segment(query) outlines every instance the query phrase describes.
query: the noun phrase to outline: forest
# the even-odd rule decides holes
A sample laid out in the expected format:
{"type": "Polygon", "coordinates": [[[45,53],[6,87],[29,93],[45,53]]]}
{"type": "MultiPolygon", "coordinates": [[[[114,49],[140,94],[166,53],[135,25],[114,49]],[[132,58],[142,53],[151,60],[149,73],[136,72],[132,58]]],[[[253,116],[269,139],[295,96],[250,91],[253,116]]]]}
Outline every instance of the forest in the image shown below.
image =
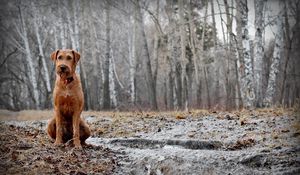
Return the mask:
{"type": "Polygon", "coordinates": [[[279,174],[300,174],[300,23],[300,0],[0,0],[0,174],[107,174],[170,175],[185,174],[222,175],[227,174],[254,175],[279,174]],[[56,69],[52,58],[61,59],[56,54],[58,49],[71,49],[78,52],[73,52],[74,62],[69,54],[64,59],[77,64],[76,73],[81,77],[73,76],[58,80],[61,84],[68,81],[75,82],[63,87],[54,80],[62,77],[56,69]],[[68,138],[63,143],[57,142],[59,136],[68,138]],[[62,103],[56,103],[57,96],[64,98],[62,103]],[[84,95],[78,87],[80,81],[84,95]],[[58,88],[61,92],[60,96],[56,93],[58,88]],[[81,109],[84,97],[84,110],[81,109]]]}
{"type": "Polygon", "coordinates": [[[246,109],[275,106],[292,107],[300,104],[300,51],[300,0],[257,0],[253,1],[241,0],[104,0],[62,0],[12,0],[0,2],[0,38],[0,108],[17,111],[27,109],[49,109],[53,108],[52,95],[55,78],[54,64],[49,55],[56,50],[70,48],[78,51],[81,55],[77,71],[81,78],[84,94],[85,110],[161,110],[218,109],[230,110],[246,108],[246,109]]]}

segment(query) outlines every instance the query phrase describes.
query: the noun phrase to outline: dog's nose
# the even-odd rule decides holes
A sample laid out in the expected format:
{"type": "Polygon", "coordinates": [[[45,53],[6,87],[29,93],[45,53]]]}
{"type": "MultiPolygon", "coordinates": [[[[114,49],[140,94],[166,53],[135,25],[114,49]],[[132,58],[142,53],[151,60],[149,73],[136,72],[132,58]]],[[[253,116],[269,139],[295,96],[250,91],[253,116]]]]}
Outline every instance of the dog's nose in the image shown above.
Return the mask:
{"type": "Polygon", "coordinates": [[[68,66],[62,65],[58,66],[60,67],[61,71],[65,71],[67,67],[68,66]]]}

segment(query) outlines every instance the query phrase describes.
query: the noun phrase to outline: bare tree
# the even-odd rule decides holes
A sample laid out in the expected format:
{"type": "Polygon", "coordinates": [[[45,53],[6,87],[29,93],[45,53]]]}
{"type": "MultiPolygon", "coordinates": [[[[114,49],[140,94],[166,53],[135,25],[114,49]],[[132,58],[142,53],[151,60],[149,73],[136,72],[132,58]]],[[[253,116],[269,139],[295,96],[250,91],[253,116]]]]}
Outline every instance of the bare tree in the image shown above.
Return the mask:
{"type": "MultiPolygon", "coordinates": [[[[290,56],[292,48],[293,40],[292,38],[294,36],[295,32],[295,30],[292,32],[292,37],[291,36],[289,20],[288,11],[288,5],[286,0],[284,3],[284,41],[285,45],[284,52],[284,62],[283,73],[283,77],[280,89],[280,94],[279,101],[282,105],[286,105],[289,106],[291,105],[287,105],[287,101],[285,101],[284,94],[286,87],[287,71],[290,58],[290,56]]],[[[297,24],[297,21],[296,22],[297,24]]]]}
{"type": "Polygon", "coordinates": [[[28,34],[27,27],[27,26],[25,22],[23,11],[21,6],[18,6],[19,14],[21,22],[22,30],[20,34],[24,44],[27,61],[28,62],[29,76],[31,83],[32,87],[32,91],[36,109],[40,109],[40,99],[38,89],[37,79],[36,72],[36,67],[32,56],[30,47],[27,32],[28,34]]]}
{"type": "Polygon", "coordinates": [[[278,2],[262,0],[256,0],[254,4],[243,0],[207,0],[199,1],[191,0],[186,2],[182,0],[150,1],[145,0],[99,1],[68,0],[61,2],[56,0],[53,4],[46,0],[34,0],[28,1],[12,0],[1,2],[0,24],[0,47],[2,51],[0,55],[0,108],[16,110],[25,109],[48,108],[53,104],[49,103],[51,96],[51,85],[54,81],[55,76],[54,65],[48,58],[49,53],[56,49],[72,48],[80,52],[82,58],[78,64],[84,94],[85,110],[108,110],[112,109],[125,110],[137,109],[180,110],[195,108],[206,108],[230,109],[246,107],[260,107],[264,101],[263,96],[267,92],[265,101],[270,106],[275,99],[285,106],[295,105],[300,97],[299,69],[299,41],[300,35],[299,24],[300,2],[289,0],[281,4],[285,8],[277,15],[274,9],[278,2]],[[252,13],[247,13],[256,9],[255,26],[250,23],[252,13]],[[281,23],[275,21],[278,16],[283,19],[281,23]],[[236,30],[232,28],[236,25],[236,30]],[[269,33],[274,32],[274,36],[269,33]]]}
{"type": "Polygon", "coordinates": [[[37,11],[36,5],[32,2],[33,13],[34,18],[33,23],[34,21],[34,26],[36,34],[38,45],[39,50],[39,54],[41,58],[44,72],[43,71],[46,83],[47,92],[50,93],[51,91],[50,78],[49,73],[43,48],[42,44],[41,39],[39,28],[40,27],[39,25],[40,21],[38,15],[39,15],[37,11]]]}
{"type": "Polygon", "coordinates": [[[109,66],[109,87],[110,97],[111,107],[113,108],[117,107],[118,103],[117,102],[117,95],[115,81],[116,81],[115,78],[115,69],[114,71],[115,63],[113,53],[111,48],[110,53],[111,57],[109,61],[110,61],[109,64],[110,68],[109,66]]]}
{"type": "Polygon", "coordinates": [[[144,61],[146,68],[146,75],[149,92],[149,99],[151,104],[151,108],[154,110],[157,110],[158,106],[157,107],[156,93],[156,89],[154,79],[152,73],[151,62],[150,57],[147,40],[145,30],[144,22],[142,14],[142,9],[141,9],[139,0],[137,0],[136,6],[138,15],[139,27],[140,31],[142,35],[142,41],[144,57],[144,61]]]}
{"type": "Polygon", "coordinates": [[[273,98],[276,90],[276,78],[279,71],[279,64],[281,57],[282,48],[283,42],[283,21],[282,14],[279,14],[278,19],[277,17],[277,22],[276,29],[277,27],[275,42],[274,50],[270,70],[266,94],[263,101],[265,107],[266,106],[270,106],[273,104],[274,100],[273,98]]]}
{"type": "Polygon", "coordinates": [[[186,31],[185,22],[184,9],[184,5],[183,0],[179,0],[179,16],[180,32],[180,36],[181,54],[181,65],[180,63],[181,69],[181,80],[182,86],[181,84],[182,90],[182,99],[182,105],[183,105],[185,110],[189,110],[186,108],[188,107],[187,90],[187,83],[186,66],[187,62],[186,55],[186,31]]]}
{"type": "Polygon", "coordinates": [[[110,1],[108,0],[106,2],[105,12],[106,14],[105,25],[106,23],[105,29],[106,27],[106,49],[104,65],[103,70],[104,75],[103,92],[103,108],[106,109],[106,110],[111,108],[111,104],[110,100],[111,100],[110,96],[109,77],[111,53],[111,47],[110,32],[111,28],[110,23],[110,1]]]}
{"type": "Polygon", "coordinates": [[[245,108],[253,107],[253,101],[255,97],[253,84],[253,80],[252,63],[250,55],[250,49],[248,23],[248,9],[247,0],[240,0],[237,4],[241,14],[241,23],[242,39],[243,53],[242,51],[244,61],[244,65],[242,65],[243,70],[244,69],[241,73],[241,82],[242,86],[241,87],[242,91],[243,103],[245,108]]]}
{"type": "Polygon", "coordinates": [[[195,77],[197,97],[197,106],[200,106],[201,100],[201,93],[200,78],[199,61],[200,63],[199,58],[198,56],[200,54],[198,53],[196,48],[199,43],[198,38],[196,35],[196,31],[193,29],[197,28],[195,27],[195,23],[192,15],[193,9],[192,5],[190,4],[192,3],[191,0],[190,0],[188,10],[189,28],[190,33],[189,44],[190,48],[191,48],[193,64],[194,64],[195,73],[195,77]]]}
{"type": "Polygon", "coordinates": [[[128,29],[128,55],[130,67],[129,68],[129,74],[130,92],[130,97],[131,103],[135,104],[136,98],[136,88],[135,83],[136,77],[135,79],[136,69],[136,29],[137,27],[135,18],[133,16],[129,16],[128,29]]]}
{"type": "Polygon", "coordinates": [[[263,53],[264,55],[263,48],[263,40],[262,36],[264,28],[263,27],[264,22],[263,17],[263,12],[265,1],[266,0],[255,0],[255,26],[256,32],[255,30],[254,50],[254,72],[255,88],[256,106],[262,107],[262,97],[263,99],[262,91],[263,87],[262,86],[262,73],[263,53]]]}

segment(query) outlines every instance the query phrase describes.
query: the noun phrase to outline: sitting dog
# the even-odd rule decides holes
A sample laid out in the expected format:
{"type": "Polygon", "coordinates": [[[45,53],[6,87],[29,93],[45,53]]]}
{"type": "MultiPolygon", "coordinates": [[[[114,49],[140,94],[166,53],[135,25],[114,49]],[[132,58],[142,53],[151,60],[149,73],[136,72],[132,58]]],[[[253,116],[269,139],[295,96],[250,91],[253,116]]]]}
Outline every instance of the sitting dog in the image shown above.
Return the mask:
{"type": "Polygon", "coordinates": [[[77,64],[80,58],[80,54],[73,50],[57,50],[51,54],[51,59],[55,62],[56,76],[56,80],[53,94],[54,106],[54,117],[50,121],[47,128],[48,135],[55,140],[55,145],[60,145],[67,142],[67,141],[72,140],[75,147],[80,148],[82,144],[85,144],[85,141],[91,134],[90,130],[86,123],[80,118],[81,113],[83,109],[84,102],[84,98],[80,80],[80,78],[76,75],[75,70],[77,64]]]}

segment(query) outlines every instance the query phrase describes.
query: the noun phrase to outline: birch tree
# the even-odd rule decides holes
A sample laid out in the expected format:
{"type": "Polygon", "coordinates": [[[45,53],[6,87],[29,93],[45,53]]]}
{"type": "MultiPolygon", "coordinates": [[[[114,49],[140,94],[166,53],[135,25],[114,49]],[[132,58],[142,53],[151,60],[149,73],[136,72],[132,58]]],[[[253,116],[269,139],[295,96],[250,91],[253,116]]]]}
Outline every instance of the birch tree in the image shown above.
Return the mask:
{"type": "Polygon", "coordinates": [[[248,22],[248,11],[247,0],[239,0],[238,5],[239,9],[241,14],[241,21],[242,39],[242,43],[243,51],[242,53],[244,61],[244,65],[241,66],[244,70],[241,74],[241,83],[242,95],[244,107],[248,108],[253,106],[253,101],[255,97],[253,83],[253,78],[252,63],[250,55],[250,54],[249,31],[247,30],[249,29],[248,22]]]}
{"type": "Polygon", "coordinates": [[[283,42],[283,25],[282,16],[280,13],[277,19],[276,28],[275,44],[270,70],[267,88],[265,96],[263,102],[265,107],[266,106],[270,106],[273,104],[273,100],[276,89],[276,78],[279,71],[279,63],[281,58],[281,54],[283,42]]]}
{"type": "Polygon", "coordinates": [[[263,40],[262,36],[264,28],[263,25],[264,25],[263,12],[263,11],[265,0],[255,0],[255,26],[256,32],[255,30],[254,49],[254,71],[255,89],[256,105],[259,107],[263,106],[262,105],[262,101],[263,97],[262,92],[263,87],[262,86],[262,70],[264,50],[263,47],[263,40]]]}
{"type": "MultiPolygon", "coordinates": [[[[0,47],[2,51],[0,55],[0,108],[6,108],[15,110],[50,107],[45,100],[46,93],[51,91],[51,84],[55,78],[54,64],[49,64],[48,55],[55,48],[72,48],[78,50],[82,57],[78,65],[81,69],[80,74],[85,100],[85,109],[100,110],[117,108],[121,110],[129,110],[136,107],[140,110],[157,109],[180,110],[192,107],[197,108],[215,107],[219,109],[232,109],[245,103],[245,107],[260,106],[265,101],[261,94],[272,94],[271,99],[275,97],[284,105],[290,106],[298,103],[299,95],[299,36],[300,2],[291,0],[278,4],[286,7],[282,14],[282,38],[278,38],[279,33],[274,25],[277,19],[276,8],[278,2],[259,0],[247,5],[245,0],[205,0],[200,1],[190,0],[186,1],[182,0],[148,1],[143,0],[117,1],[94,1],[68,0],[61,2],[57,0],[51,3],[40,2],[36,0],[30,1],[11,0],[1,2],[0,26],[0,47]],[[250,23],[252,11],[256,13],[255,24],[250,23]],[[263,16],[271,14],[272,20],[264,22],[263,16]],[[249,41],[253,35],[254,47],[249,50],[249,41]],[[9,59],[5,57],[16,50],[9,59]],[[279,69],[277,58],[281,56],[279,69]],[[268,80],[268,89],[272,88],[275,92],[270,90],[266,93],[268,80]],[[247,19],[247,8],[249,8],[249,19],[247,19]],[[236,21],[236,36],[234,29],[236,21]],[[274,31],[274,36],[269,34],[274,31]]],[[[268,100],[267,105],[272,105],[273,100],[268,100]]]]}
{"type": "Polygon", "coordinates": [[[131,16],[129,17],[128,30],[128,49],[129,67],[129,75],[130,93],[130,97],[131,103],[135,104],[135,95],[136,97],[135,91],[136,93],[135,84],[135,72],[136,66],[136,45],[135,47],[136,39],[136,23],[133,17],[131,16]]]}
{"type": "Polygon", "coordinates": [[[112,108],[117,107],[118,103],[117,105],[117,96],[115,81],[115,75],[114,68],[115,64],[113,55],[112,50],[112,48],[110,52],[111,57],[109,61],[109,84],[110,100],[111,104],[110,104],[112,108]]]}

